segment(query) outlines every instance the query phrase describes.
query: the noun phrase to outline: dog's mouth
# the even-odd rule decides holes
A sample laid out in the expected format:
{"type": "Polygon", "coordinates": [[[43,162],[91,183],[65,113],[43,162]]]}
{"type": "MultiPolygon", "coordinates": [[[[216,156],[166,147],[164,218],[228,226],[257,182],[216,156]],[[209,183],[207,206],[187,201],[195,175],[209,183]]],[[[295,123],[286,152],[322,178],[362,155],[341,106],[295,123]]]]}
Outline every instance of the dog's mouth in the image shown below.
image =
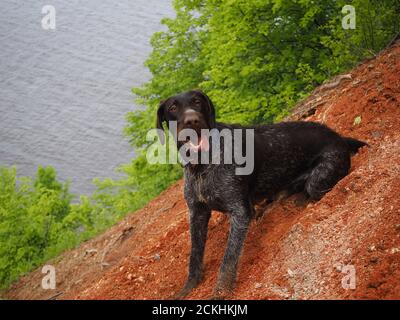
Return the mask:
{"type": "Polygon", "coordinates": [[[196,144],[193,140],[192,142],[189,137],[186,138],[185,143],[187,145],[188,149],[194,152],[198,152],[202,151],[207,152],[209,149],[209,142],[208,137],[204,136],[205,135],[200,135],[197,140],[198,140],[196,144]]]}

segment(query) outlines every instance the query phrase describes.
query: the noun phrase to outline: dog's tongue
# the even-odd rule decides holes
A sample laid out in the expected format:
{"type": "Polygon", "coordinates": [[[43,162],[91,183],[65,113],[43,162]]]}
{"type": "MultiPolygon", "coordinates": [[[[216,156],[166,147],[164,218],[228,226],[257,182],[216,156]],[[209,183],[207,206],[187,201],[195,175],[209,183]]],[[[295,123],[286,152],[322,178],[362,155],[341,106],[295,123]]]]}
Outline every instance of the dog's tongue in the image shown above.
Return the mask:
{"type": "Polygon", "coordinates": [[[209,142],[207,138],[202,136],[200,139],[199,144],[197,145],[193,144],[190,140],[189,143],[188,141],[190,150],[197,152],[202,151],[208,151],[209,149],[209,142]]]}

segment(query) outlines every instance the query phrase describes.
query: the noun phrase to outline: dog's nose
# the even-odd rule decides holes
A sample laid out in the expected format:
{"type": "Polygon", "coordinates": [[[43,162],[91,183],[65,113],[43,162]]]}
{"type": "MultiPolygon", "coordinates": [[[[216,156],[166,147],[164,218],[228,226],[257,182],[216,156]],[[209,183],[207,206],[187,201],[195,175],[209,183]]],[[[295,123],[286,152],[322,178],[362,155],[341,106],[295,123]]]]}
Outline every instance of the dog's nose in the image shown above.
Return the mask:
{"type": "Polygon", "coordinates": [[[193,113],[186,115],[184,119],[184,125],[186,126],[190,126],[197,125],[199,123],[199,119],[198,115],[197,115],[193,113]]]}

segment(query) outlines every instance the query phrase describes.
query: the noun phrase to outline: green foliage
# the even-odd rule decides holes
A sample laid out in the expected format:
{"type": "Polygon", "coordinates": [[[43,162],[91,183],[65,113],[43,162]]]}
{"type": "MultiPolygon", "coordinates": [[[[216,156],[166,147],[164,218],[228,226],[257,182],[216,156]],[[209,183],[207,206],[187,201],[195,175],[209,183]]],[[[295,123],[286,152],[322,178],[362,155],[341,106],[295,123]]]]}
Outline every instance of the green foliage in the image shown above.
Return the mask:
{"type": "Polygon", "coordinates": [[[356,29],[352,30],[346,30],[340,27],[341,21],[343,14],[332,18],[324,27],[329,33],[321,39],[321,43],[332,51],[332,55],[330,61],[326,61],[323,65],[332,70],[336,73],[351,68],[362,59],[366,57],[370,57],[378,53],[391,40],[400,32],[400,4],[398,0],[385,0],[381,1],[375,0],[357,0],[349,1],[341,0],[336,3],[340,8],[347,4],[354,6],[356,11],[356,29]]]}
{"type": "Polygon", "coordinates": [[[119,169],[126,177],[120,180],[106,179],[100,182],[97,178],[95,182],[98,188],[92,198],[99,207],[104,208],[115,222],[115,217],[121,218],[128,213],[140,208],[166,188],[174,181],[178,180],[181,176],[181,170],[178,166],[157,164],[149,165],[143,152],[129,164],[122,165],[119,169]]]}
{"type": "Polygon", "coordinates": [[[74,247],[83,241],[92,237],[110,227],[128,213],[140,208],[168,186],[172,180],[177,180],[180,175],[180,170],[176,170],[173,166],[168,166],[169,170],[161,170],[160,165],[148,166],[144,155],[135,159],[131,165],[123,165],[120,169],[128,178],[115,181],[108,179],[101,181],[95,181],[98,187],[94,195],[90,197],[81,196],[78,203],[71,204],[73,197],[68,190],[68,183],[60,183],[56,178],[56,171],[51,167],[44,168],[39,167],[35,178],[22,177],[17,179],[15,167],[9,168],[0,167],[0,289],[4,289],[21,275],[29,271],[33,268],[54,257],[63,251],[74,247]],[[149,183],[148,177],[153,177],[149,183]]]}
{"type": "Polygon", "coordinates": [[[126,131],[135,147],[146,147],[145,132],[154,125],[155,110],[160,100],[179,92],[200,87],[210,96],[217,108],[219,119],[224,121],[246,123],[272,122],[283,117],[298,100],[304,97],[317,85],[336,74],[349,68],[362,59],[378,52],[400,29],[399,16],[400,6],[398,0],[355,0],[351,1],[301,0],[293,1],[267,0],[175,0],[176,18],[162,20],[168,31],[155,33],[152,39],[153,51],[146,63],[153,75],[152,79],[143,86],[133,90],[139,102],[147,106],[145,110],[129,113],[126,131]],[[356,12],[356,29],[343,30],[341,21],[344,16],[341,11],[345,4],[354,5],[356,12]]]}
{"type": "Polygon", "coordinates": [[[63,222],[70,211],[70,204],[71,196],[68,192],[68,184],[62,184],[57,181],[54,169],[50,167],[46,168],[39,167],[35,181],[28,178],[16,179],[16,168],[0,168],[0,287],[3,287],[17,278],[20,274],[28,271],[48,256],[48,250],[56,243],[63,228],[63,222]]]}

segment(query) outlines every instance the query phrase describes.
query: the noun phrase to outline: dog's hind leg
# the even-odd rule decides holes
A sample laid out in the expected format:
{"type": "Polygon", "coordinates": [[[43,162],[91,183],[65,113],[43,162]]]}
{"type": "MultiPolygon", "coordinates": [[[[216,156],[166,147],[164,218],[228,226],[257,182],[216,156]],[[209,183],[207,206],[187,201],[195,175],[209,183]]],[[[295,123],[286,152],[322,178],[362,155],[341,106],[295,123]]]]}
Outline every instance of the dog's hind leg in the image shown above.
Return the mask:
{"type": "Polygon", "coordinates": [[[285,188],[286,194],[287,198],[288,197],[294,194],[304,191],[305,185],[311,174],[312,170],[307,170],[307,171],[303,173],[296,178],[285,188]]]}
{"type": "Polygon", "coordinates": [[[331,146],[322,152],[311,171],[309,176],[305,184],[305,190],[312,200],[318,200],[322,198],[324,194],[331,190],[338,181],[348,174],[350,167],[350,155],[347,149],[338,146],[331,146]]]}

